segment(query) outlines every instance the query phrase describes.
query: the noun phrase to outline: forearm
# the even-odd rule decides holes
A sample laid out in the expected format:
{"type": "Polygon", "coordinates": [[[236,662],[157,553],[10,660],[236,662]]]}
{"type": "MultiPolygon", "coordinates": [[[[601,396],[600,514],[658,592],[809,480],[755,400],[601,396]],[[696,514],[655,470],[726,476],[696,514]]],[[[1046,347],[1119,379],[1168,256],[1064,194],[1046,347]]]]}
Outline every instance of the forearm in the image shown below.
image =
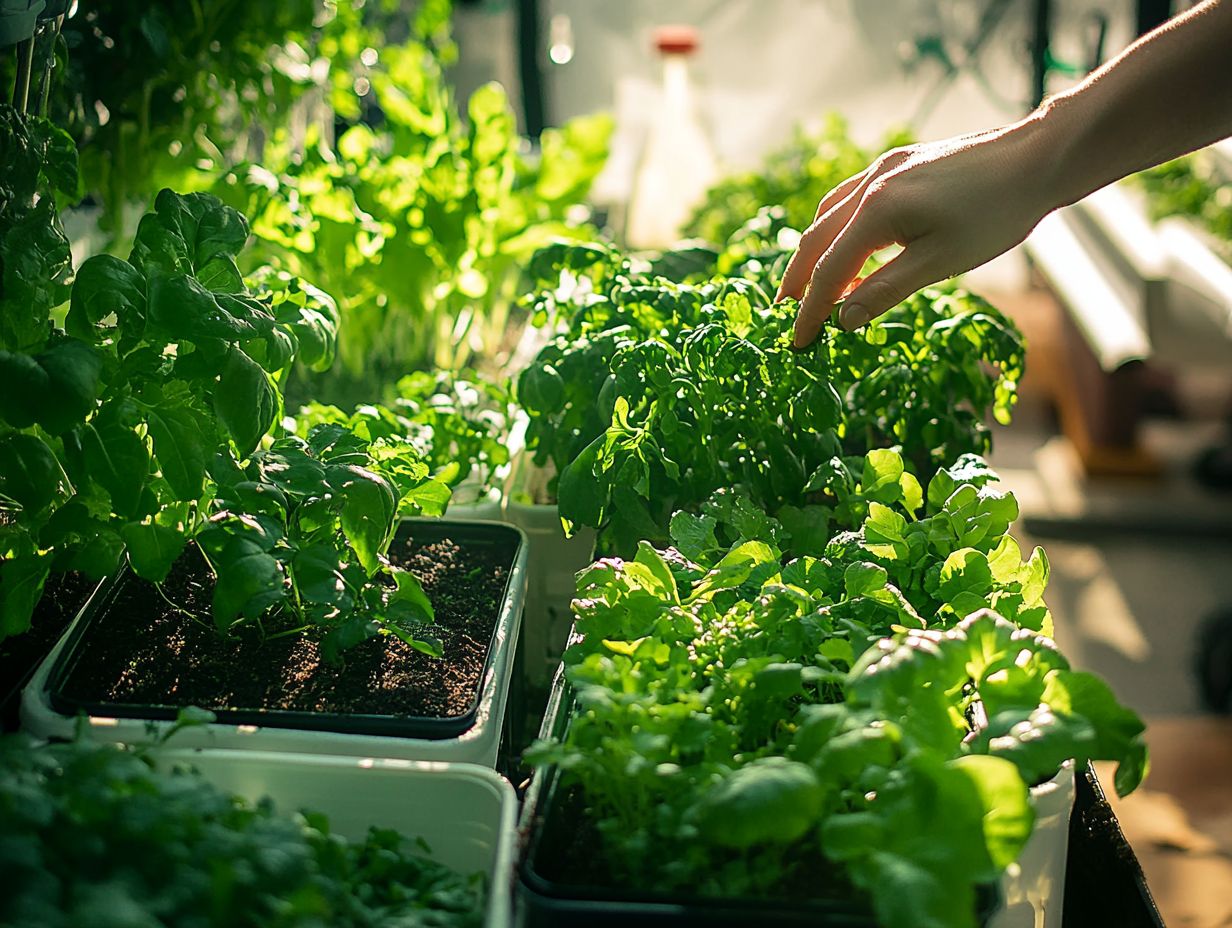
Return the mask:
{"type": "Polygon", "coordinates": [[[1115,180],[1232,135],[1232,0],[1209,0],[1138,41],[1071,90],[1051,98],[1020,125],[1037,148],[1037,164],[1050,166],[1041,173],[1054,206],[1066,205],[1115,180]]]}

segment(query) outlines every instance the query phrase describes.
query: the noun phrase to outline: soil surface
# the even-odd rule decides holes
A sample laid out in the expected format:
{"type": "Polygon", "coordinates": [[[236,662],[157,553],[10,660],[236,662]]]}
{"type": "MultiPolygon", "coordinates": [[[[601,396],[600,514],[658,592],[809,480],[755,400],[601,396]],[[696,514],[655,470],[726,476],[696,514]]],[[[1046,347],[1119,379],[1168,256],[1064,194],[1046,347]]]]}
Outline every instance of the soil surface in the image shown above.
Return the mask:
{"type": "Polygon", "coordinates": [[[95,621],[89,635],[88,660],[78,661],[59,692],[77,701],[252,710],[281,710],[451,719],[469,713],[475,701],[514,556],[516,544],[502,537],[497,543],[465,541],[465,546],[416,528],[418,541],[396,539],[389,552],[390,561],[417,574],[434,607],[436,623],[429,631],[443,642],[444,658],[434,660],[394,637],[379,635],[344,652],[341,664],[331,665],[321,659],[316,643],[307,634],[265,639],[256,625],[245,625],[223,638],[209,622],[212,580],[199,554],[191,549],[160,589],[130,576],[106,612],[95,621]]]}
{"type": "MultiPolygon", "coordinates": [[[[837,925],[873,927],[868,900],[843,877],[840,869],[827,862],[817,851],[803,846],[783,857],[779,881],[762,887],[763,894],[735,898],[709,893],[703,886],[675,891],[658,890],[627,874],[615,873],[611,862],[604,854],[604,838],[588,812],[589,804],[582,788],[573,785],[557,790],[549,809],[537,808],[534,828],[542,833],[531,858],[531,870],[560,890],[567,886],[577,898],[604,898],[617,903],[671,902],[720,912],[729,918],[746,906],[757,909],[773,898],[781,908],[805,918],[805,923],[818,923],[818,912],[827,911],[834,913],[837,925]]],[[[721,862],[724,855],[716,850],[714,861],[721,862]]],[[[797,920],[791,916],[783,923],[794,924],[797,920]]]]}

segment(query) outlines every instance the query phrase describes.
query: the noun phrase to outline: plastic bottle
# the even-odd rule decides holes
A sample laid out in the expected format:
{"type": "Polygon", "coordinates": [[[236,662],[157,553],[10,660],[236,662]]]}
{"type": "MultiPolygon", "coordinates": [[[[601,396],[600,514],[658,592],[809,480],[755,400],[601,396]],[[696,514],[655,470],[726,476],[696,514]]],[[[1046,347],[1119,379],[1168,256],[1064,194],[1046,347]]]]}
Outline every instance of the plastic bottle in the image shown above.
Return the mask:
{"type": "Polygon", "coordinates": [[[626,242],[634,248],[659,249],[670,247],[679,239],[682,227],[709,188],[718,178],[718,164],[713,145],[700,117],[689,70],[689,58],[699,45],[697,30],[688,26],[663,26],[654,32],[654,44],[662,58],[662,85],[657,111],[651,121],[643,150],[635,173],[626,226],[626,242]]]}

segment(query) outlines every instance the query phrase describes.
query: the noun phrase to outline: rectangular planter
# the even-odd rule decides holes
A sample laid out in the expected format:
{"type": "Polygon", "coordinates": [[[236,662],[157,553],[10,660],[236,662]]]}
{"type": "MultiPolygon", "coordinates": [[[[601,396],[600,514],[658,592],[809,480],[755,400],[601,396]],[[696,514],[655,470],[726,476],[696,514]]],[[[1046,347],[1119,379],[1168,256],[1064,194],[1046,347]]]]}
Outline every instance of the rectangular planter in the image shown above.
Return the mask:
{"type": "MultiPolygon", "coordinates": [[[[487,535],[496,543],[512,545],[515,551],[477,690],[468,713],[447,719],[388,715],[348,715],[276,710],[220,710],[216,722],[181,732],[176,743],[186,746],[474,763],[493,767],[498,756],[525,595],[527,550],[523,534],[512,526],[495,523],[412,520],[413,525],[430,526],[449,537],[479,539],[487,535]]],[[[88,604],[24,690],[21,713],[23,728],[42,738],[70,738],[78,728],[77,716],[85,715],[90,735],[99,739],[127,743],[148,741],[148,724],[163,728],[172,724],[180,706],[83,701],[69,698],[59,690],[88,646],[87,631],[122,589],[124,574],[112,579],[88,604]]]]}
{"type": "Polygon", "coordinates": [[[503,493],[498,488],[491,488],[488,492],[476,497],[463,496],[461,502],[451,502],[446,513],[446,518],[459,521],[486,521],[497,522],[504,521],[503,493]]]}
{"type": "Polygon", "coordinates": [[[571,536],[565,535],[557,506],[537,501],[544,497],[551,472],[535,464],[529,452],[523,451],[514,456],[505,504],[505,520],[524,531],[529,549],[526,612],[523,635],[526,678],[531,687],[545,688],[549,683],[565,646],[573,622],[569,606],[574,596],[576,573],[591,564],[596,532],[584,527],[571,536]]]}
{"type": "MultiPolygon", "coordinates": [[[[776,902],[772,900],[695,897],[654,897],[649,893],[616,892],[606,887],[588,887],[552,882],[536,868],[546,843],[578,826],[576,819],[560,811],[557,771],[550,769],[534,778],[524,800],[520,827],[523,842],[518,889],[519,901],[527,928],[546,928],[585,922],[594,928],[627,924],[677,926],[726,925],[840,926],[844,928],[876,928],[877,922],[868,910],[846,901],[776,902]]],[[[987,928],[1054,928],[1061,925],[1070,816],[1074,803],[1074,773],[1069,764],[1053,779],[1031,790],[1038,816],[1036,827],[1016,864],[1007,870],[997,887],[989,887],[978,896],[981,921],[987,928]]],[[[540,737],[561,737],[567,727],[572,697],[561,666],[554,681],[540,737]]]]}
{"type": "Polygon", "coordinates": [[[283,814],[308,809],[327,814],[332,831],[351,839],[362,839],[370,827],[392,828],[408,838],[423,838],[433,858],[463,874],[483,872],[488,880],[485,928],[506,928],[510,923],[510,890],[517,802],[511,784],[492,770],[468,764],[432,764],[384,759],[365,759],[233,750],[189,750],[176,747],[156,750],[152,756],[163,766],[184,764],[195,768],[215,786],[255,802],[268,795],[283,814]]]}

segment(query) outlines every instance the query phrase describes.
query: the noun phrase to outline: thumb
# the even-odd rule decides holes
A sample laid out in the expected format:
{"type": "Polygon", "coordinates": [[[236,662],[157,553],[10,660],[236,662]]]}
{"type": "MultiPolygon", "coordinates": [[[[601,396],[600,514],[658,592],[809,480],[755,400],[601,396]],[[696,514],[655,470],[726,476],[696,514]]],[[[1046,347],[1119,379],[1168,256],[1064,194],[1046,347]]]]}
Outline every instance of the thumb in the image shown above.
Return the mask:
{"type": "Polygon", "coordinates": [[[900,254],[863,280],[850,294],[839,309],[838,322],[843,329],[851,331],[878,317],[919,290],[948,276],[944,270],[937,254],[924,240],[916,240],[908,245],[900,254]]]}

